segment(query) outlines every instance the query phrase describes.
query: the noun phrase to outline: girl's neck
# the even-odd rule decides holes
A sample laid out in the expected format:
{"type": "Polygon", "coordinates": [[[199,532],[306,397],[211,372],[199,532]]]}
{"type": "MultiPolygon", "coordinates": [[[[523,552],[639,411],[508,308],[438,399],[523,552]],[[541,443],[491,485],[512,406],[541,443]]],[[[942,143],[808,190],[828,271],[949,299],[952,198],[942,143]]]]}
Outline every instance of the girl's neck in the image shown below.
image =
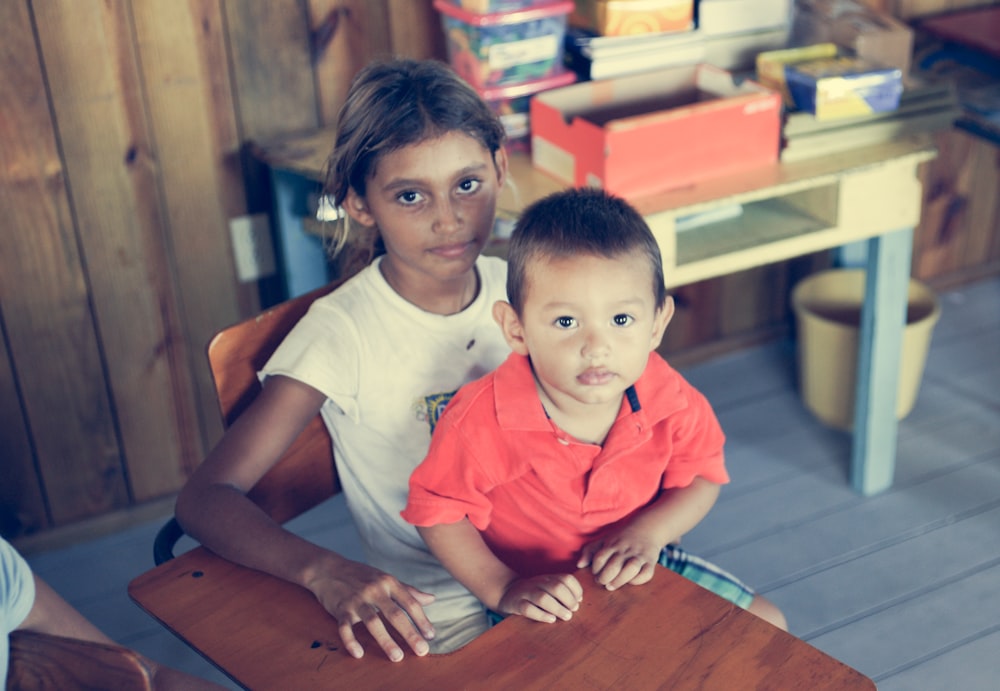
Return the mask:
{"type": "Polygon", "coordinates": [[[413,280],[413,277],[397,272],[392,263],[383,259],[379,265],[380,272],[392,289],[403,298],[426,312],[445,316],[458,313],[467,308],[476,298],[480,289],[478,272],[474,266],[464,274],[452,280],[444,282],[422,277],[425,280],[413,280]]]}

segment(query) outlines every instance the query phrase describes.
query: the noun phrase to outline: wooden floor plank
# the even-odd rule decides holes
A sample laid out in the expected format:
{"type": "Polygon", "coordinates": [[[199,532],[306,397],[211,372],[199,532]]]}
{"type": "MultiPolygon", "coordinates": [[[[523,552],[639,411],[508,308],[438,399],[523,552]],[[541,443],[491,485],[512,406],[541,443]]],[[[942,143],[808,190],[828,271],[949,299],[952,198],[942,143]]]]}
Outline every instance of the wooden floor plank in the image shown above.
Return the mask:
{"type": "Polygon", "coordinates": [[[1000,677],[1000,657],[996,654],[1000,646],[1000,624],[990,635],[976,638],[941,655],[893,676],[878,682],[879,691],[931,691],[957,689],[965,691],[996,691],[1000,677]]]}
{"type": "Polygon", "coordinates": [[[995,564],[922,595],[812,639],[810,643],[838,659],[852,661],[852,665],[877,681],[902,672],[916,664],[932,659],[970,640],[991,632],[997,627],[996,586],[1000,581],[1000,564],[995,564]]]}
{"type": "Polygon", "coordinates": [[[793,615],[789,617],[792,631],[807,640],[957,579],[993,561],[1000,552],[1000,507],[934,530],[767,592],[767,596],[793,615]]]}
{"type": "Polygon", "coordinates": [[[997,489],[1000,485],[1000,467],[982,462],[904,489],[893,490],[875,500],[862,500],[854,504],[846,504],[835,511],[817,513],[810,519],[793,522],[758,539],[745,541],[725,549],[699,549],[699,534],[695,530],[685,545],[702,556],[718,561],[760,590],[771,590],[908,540],[974,514],[1000,506],[997,489]]]}

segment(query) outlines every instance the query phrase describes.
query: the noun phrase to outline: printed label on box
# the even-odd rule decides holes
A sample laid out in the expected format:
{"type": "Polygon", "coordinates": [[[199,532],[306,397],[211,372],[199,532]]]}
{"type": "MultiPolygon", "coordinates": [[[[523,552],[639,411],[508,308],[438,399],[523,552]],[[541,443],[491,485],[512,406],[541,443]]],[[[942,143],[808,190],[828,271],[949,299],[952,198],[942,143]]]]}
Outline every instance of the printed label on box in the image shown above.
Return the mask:
{"type": "Polygon", "coordinates": [[[555,177],[572,184],[575,178],[575,156],[571,153],[547,140],[533,135],[532,140],[532,160],[534,165],[548,172],[555,177]]]}
{"type": "Polygon", "coordinates": [[[553,34],[505,43],[495,44],[489,47],[488,58],[488,63],[491,70],[502,70],[518,65],[551,60],[558,54],[559,44],[559,37],[553,34]]]}

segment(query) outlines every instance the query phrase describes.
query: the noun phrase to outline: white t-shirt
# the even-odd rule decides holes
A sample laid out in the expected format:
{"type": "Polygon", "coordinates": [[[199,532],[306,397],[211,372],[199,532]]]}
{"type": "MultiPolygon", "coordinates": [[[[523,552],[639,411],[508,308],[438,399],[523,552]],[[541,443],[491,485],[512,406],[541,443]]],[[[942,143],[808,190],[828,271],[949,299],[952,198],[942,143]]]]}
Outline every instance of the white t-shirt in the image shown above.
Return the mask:
{"type": "Polygon", "coordinates": [[[6,680],[9,661],[9,634],[23,623],[34,604],[35,596],[34,580],[30,568],[21,555],[4,539],[0,537],[0,627],[4,640],[0,649],[0,681],[6,680]]]}
{"type": "Polygon", "coordinates": [[[492,317],[492,304],[505,298],[506,262],[493,257],[480,257],[476,265],[480,278],[480,291],[473,303],[459,314],[443,316],[426,312],[402,298],[386,282],[379,269],[380,258],[329,295],[319,298],[284,340],[260,373],[264,376],[281,374],[311,385],[328,397],[321,413],[333,439],[335,461],[348,506],[359,531],[368,563],[423,591],[436,595],[436,601],[424,609],[435,624],[481,612],[483,606],[434,559],[415,529],[399,516],[407,501],[409,474],[426,456],[433,427],[446,403],[460,386],[493,370],[510,353],[501,330],[492,317]]]}

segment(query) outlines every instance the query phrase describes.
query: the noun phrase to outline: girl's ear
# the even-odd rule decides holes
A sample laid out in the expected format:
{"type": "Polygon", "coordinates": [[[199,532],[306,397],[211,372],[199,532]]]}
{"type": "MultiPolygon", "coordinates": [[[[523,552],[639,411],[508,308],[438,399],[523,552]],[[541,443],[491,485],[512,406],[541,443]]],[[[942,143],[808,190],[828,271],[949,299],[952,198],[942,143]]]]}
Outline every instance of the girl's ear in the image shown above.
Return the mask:
{"type": "Polygon", "coordinates": [[[654,329],[652,334],[650,351],[656,350],[659,346],[661,342],[666,329],[675,311],[675,306],[672,296],[667,296],[663,305],[656,313],[654,319],[654,329]]]}
{"type": "Polygon", "coordinates": [[[514,352],[525,356],[529,354],[525,341],[522,325],[512,305],[505,301],[498,301],[494,303],[492,314],[495,320],[500,327],[508,344],[514,352]]]}
{"type": "Polygon", "coordinates": [[[501,146],[494,155],[494,160],[495,166],[498,176],[498,187],[503,187],[507,177],[508,171],[508,158],[505,147],[501,146]]]}
{"type": "Polygon", "coordinates": [[[349,188],[343,204],[344,209],[349,216],[355,221],[366,227],[371,227],[375,226],[375,220],[364,197],[360,196],[351,188],[349,188]]]}

